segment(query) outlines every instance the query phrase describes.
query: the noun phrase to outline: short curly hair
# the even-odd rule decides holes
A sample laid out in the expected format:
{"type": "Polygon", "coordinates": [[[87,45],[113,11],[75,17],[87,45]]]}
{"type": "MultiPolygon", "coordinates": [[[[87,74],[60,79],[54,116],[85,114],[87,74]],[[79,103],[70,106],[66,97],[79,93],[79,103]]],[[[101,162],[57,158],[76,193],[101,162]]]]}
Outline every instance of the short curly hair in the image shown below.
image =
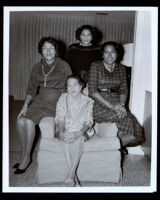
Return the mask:
{"type": "Polygon", "coordinates": [[[116,62],[120,62],[123,58],[124,53],[124,49],[122,45],[114,41],[107,41],[109,42],[104,42],[101,46],[101,55],[103,55],[105,47],[108,45],[112,45],[114,47],[117,54],[117,57],[116,62]]]}
{"type": "Polygon", "coordinates": [[[90,31],[92,36],[92,42],[96,40],[97,34],[96,29],[93,27],[89,25],[82,25],[82,26],[76,29],[75,35],[77,40],[81,41],[80,37],[81,33],[84,29],[86,29],[90,31]]]}
{"type": "Polygon", "coordinates": [[[42,48],[45,42],[51,43],[55,48],[56,50],[56,55],[58,55],[58,51],[57,42],[53,37],[42,37],[39,42],[38,45],[38,51],[42,56],[42,48]]]}

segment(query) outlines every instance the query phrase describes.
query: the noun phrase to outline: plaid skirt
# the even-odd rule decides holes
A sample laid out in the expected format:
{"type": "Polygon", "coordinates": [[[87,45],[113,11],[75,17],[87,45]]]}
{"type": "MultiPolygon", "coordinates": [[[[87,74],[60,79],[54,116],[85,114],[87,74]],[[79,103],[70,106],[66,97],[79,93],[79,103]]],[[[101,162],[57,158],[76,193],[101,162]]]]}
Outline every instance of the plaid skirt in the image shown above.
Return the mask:
{"type": "MultiPolygon", "coordinates": [[[[128,109],[127,114],[124,118],[119,118],[116,112],[115,111],[105,107],[95,100],[93,108],[93,115],[95,122],[101,123],[108,122],[112,122],[116,123],[118,130],[118,135],[120,138],[124,136],[125,135],[130,135],[134,136],[135,140],[127,145],[128,146],[135,146],[143,143],[144,141],[144,137],[143,128],[138,122],[134,115],[133,115],[128,109]],[[121,133],[121,136],[119,136],[119,133],[121,133]]],[[[119,102],[119,95],[115,94],[111,93],[113,94],[103,94],[101,95],[105,98],[107,98],[107,100],[113,104],[115,104],[119,102]]]]}

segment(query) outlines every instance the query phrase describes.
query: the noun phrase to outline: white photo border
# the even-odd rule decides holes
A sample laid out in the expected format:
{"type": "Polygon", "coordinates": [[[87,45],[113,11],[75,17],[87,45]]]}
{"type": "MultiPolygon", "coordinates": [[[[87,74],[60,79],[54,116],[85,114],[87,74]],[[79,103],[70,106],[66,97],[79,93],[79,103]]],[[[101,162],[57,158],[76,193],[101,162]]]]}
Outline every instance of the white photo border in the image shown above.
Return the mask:
{"type": "Polygon", "coordinates": [[[158,7],[100,7],[102,6],[96,7],[63,7],[47,7],[18,6],[10,7],[4,6],[3,38],[3,61],[4,59],[3,68],[3,142],[3,163],[2,184],[2,192],[6,192],[19,193],[25,192],[29,193],[32,192],[45,193],[49,192],[74,193],[110,193],[114,192],[123,193],[138,193],[149,193],[156,192],[157,188],[157,126],[157,79],[155,79],[155,74],[157,78],[157,70],[158,34],[158,7]],[[10,20],[9,22],[10,12],[15,11],[61,11],[103,11],[150,11],[151,15],[151,23],[152,27],[151,31],[152,37],[152,67],[153,65],[152,74],[152,91],[152,104],[152,133],[154,133],[152,136],[152,147],[151,177],[150,186],[127,187],[123,186],[101,187],[77,187],[73,188],[59,187],[9,187],[9,125],[9,103],[8,99],[9,95],[9,28],[10,20]]]}

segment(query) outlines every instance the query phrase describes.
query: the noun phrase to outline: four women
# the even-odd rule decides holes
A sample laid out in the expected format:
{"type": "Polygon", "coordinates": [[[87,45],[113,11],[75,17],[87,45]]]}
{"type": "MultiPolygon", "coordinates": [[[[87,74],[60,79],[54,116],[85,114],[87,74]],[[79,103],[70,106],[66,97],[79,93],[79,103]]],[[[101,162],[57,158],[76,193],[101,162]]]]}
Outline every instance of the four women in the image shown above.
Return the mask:
{"type": "Polygon", "coordinates": [[[69,48],[66,55],[66,62],[58,57],[57,46],[56,41],[51,37],[45,37],[40,40],[38,47],[39,52],[42,57],[41,61],[34,66],[32,70],[30,80],[28,86],[26,100],[17,120],[17,128],[22,146],[22,158],[21,162],[14,165],[15,170],[15,174],[24,173],[32,161],[30,155],[33,142],[35,135],[35,125],[39,123],[42,118],[50,116],[54,117],[57,128],[58,126],[60,143],[68,166],[69,172],[65,180],[66,185],[71,186],[75,186],[75,173],[83,148],[84,140],[88,139],[87,131],[93,126],[93,120],[100,123],[105,122],[115,122],[118,128],[118,135],[122,144],[122,150],[125,154],[125,146],[134,146],[143,142],[144,138],[141,127],[133,115],[127,109],[125,105],[128,91],[127,86],[125,67],[118,62],[121,55],[121,50],[120,45],[114,42],[106,42],[101,46],[102,60],[95,61],[100,58],[100,48],[94,42],[96,37],[94,28],[88,25],[84,25],[76,30],[76,38],[81,42],[76,44],[72,44],[69,48]],[[81,78],[88,84],[90,98],[82,94],[82,90],[84,86],[81,78]],[[66,81],[67,83],[67,93],[64,93],[66,81]],[[73,76],[70,67],[71,66],[74,75],[73,76]],[[32,99],[33,103],[29,106],[32,99]]]}

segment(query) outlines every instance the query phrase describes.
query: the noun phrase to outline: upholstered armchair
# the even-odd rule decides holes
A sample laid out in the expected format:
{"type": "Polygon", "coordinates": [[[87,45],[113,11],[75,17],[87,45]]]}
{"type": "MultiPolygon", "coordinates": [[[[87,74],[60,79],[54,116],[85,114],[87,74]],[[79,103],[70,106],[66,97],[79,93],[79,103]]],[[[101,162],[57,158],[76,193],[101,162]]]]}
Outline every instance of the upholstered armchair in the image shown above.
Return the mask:
{"type": "MultiPolygon", "coordinates": [[[[96,134],[89,139],[89,140],[85,142],[84,151],[82,154],[77,170],[77,174],[79,181],[83,181],[110,182],[118,183],[121,177],[121,155],[119,150],[120,148],[120,142],[117,136],[117,128],[115,123],[102,123],[100,124],[95,124],[95,130],[96,134]]],[[[59,144],[59,140],[54,137],[54,125],[52,117],[47,117],[42,119],[39,125],[41,131],[41,135],[38,153],[37,158],[38,165],[37,170],[37,182],[40,184],[58,182],[63,182],[66,177],[67,173],[67,165],[59,144]]]]}

